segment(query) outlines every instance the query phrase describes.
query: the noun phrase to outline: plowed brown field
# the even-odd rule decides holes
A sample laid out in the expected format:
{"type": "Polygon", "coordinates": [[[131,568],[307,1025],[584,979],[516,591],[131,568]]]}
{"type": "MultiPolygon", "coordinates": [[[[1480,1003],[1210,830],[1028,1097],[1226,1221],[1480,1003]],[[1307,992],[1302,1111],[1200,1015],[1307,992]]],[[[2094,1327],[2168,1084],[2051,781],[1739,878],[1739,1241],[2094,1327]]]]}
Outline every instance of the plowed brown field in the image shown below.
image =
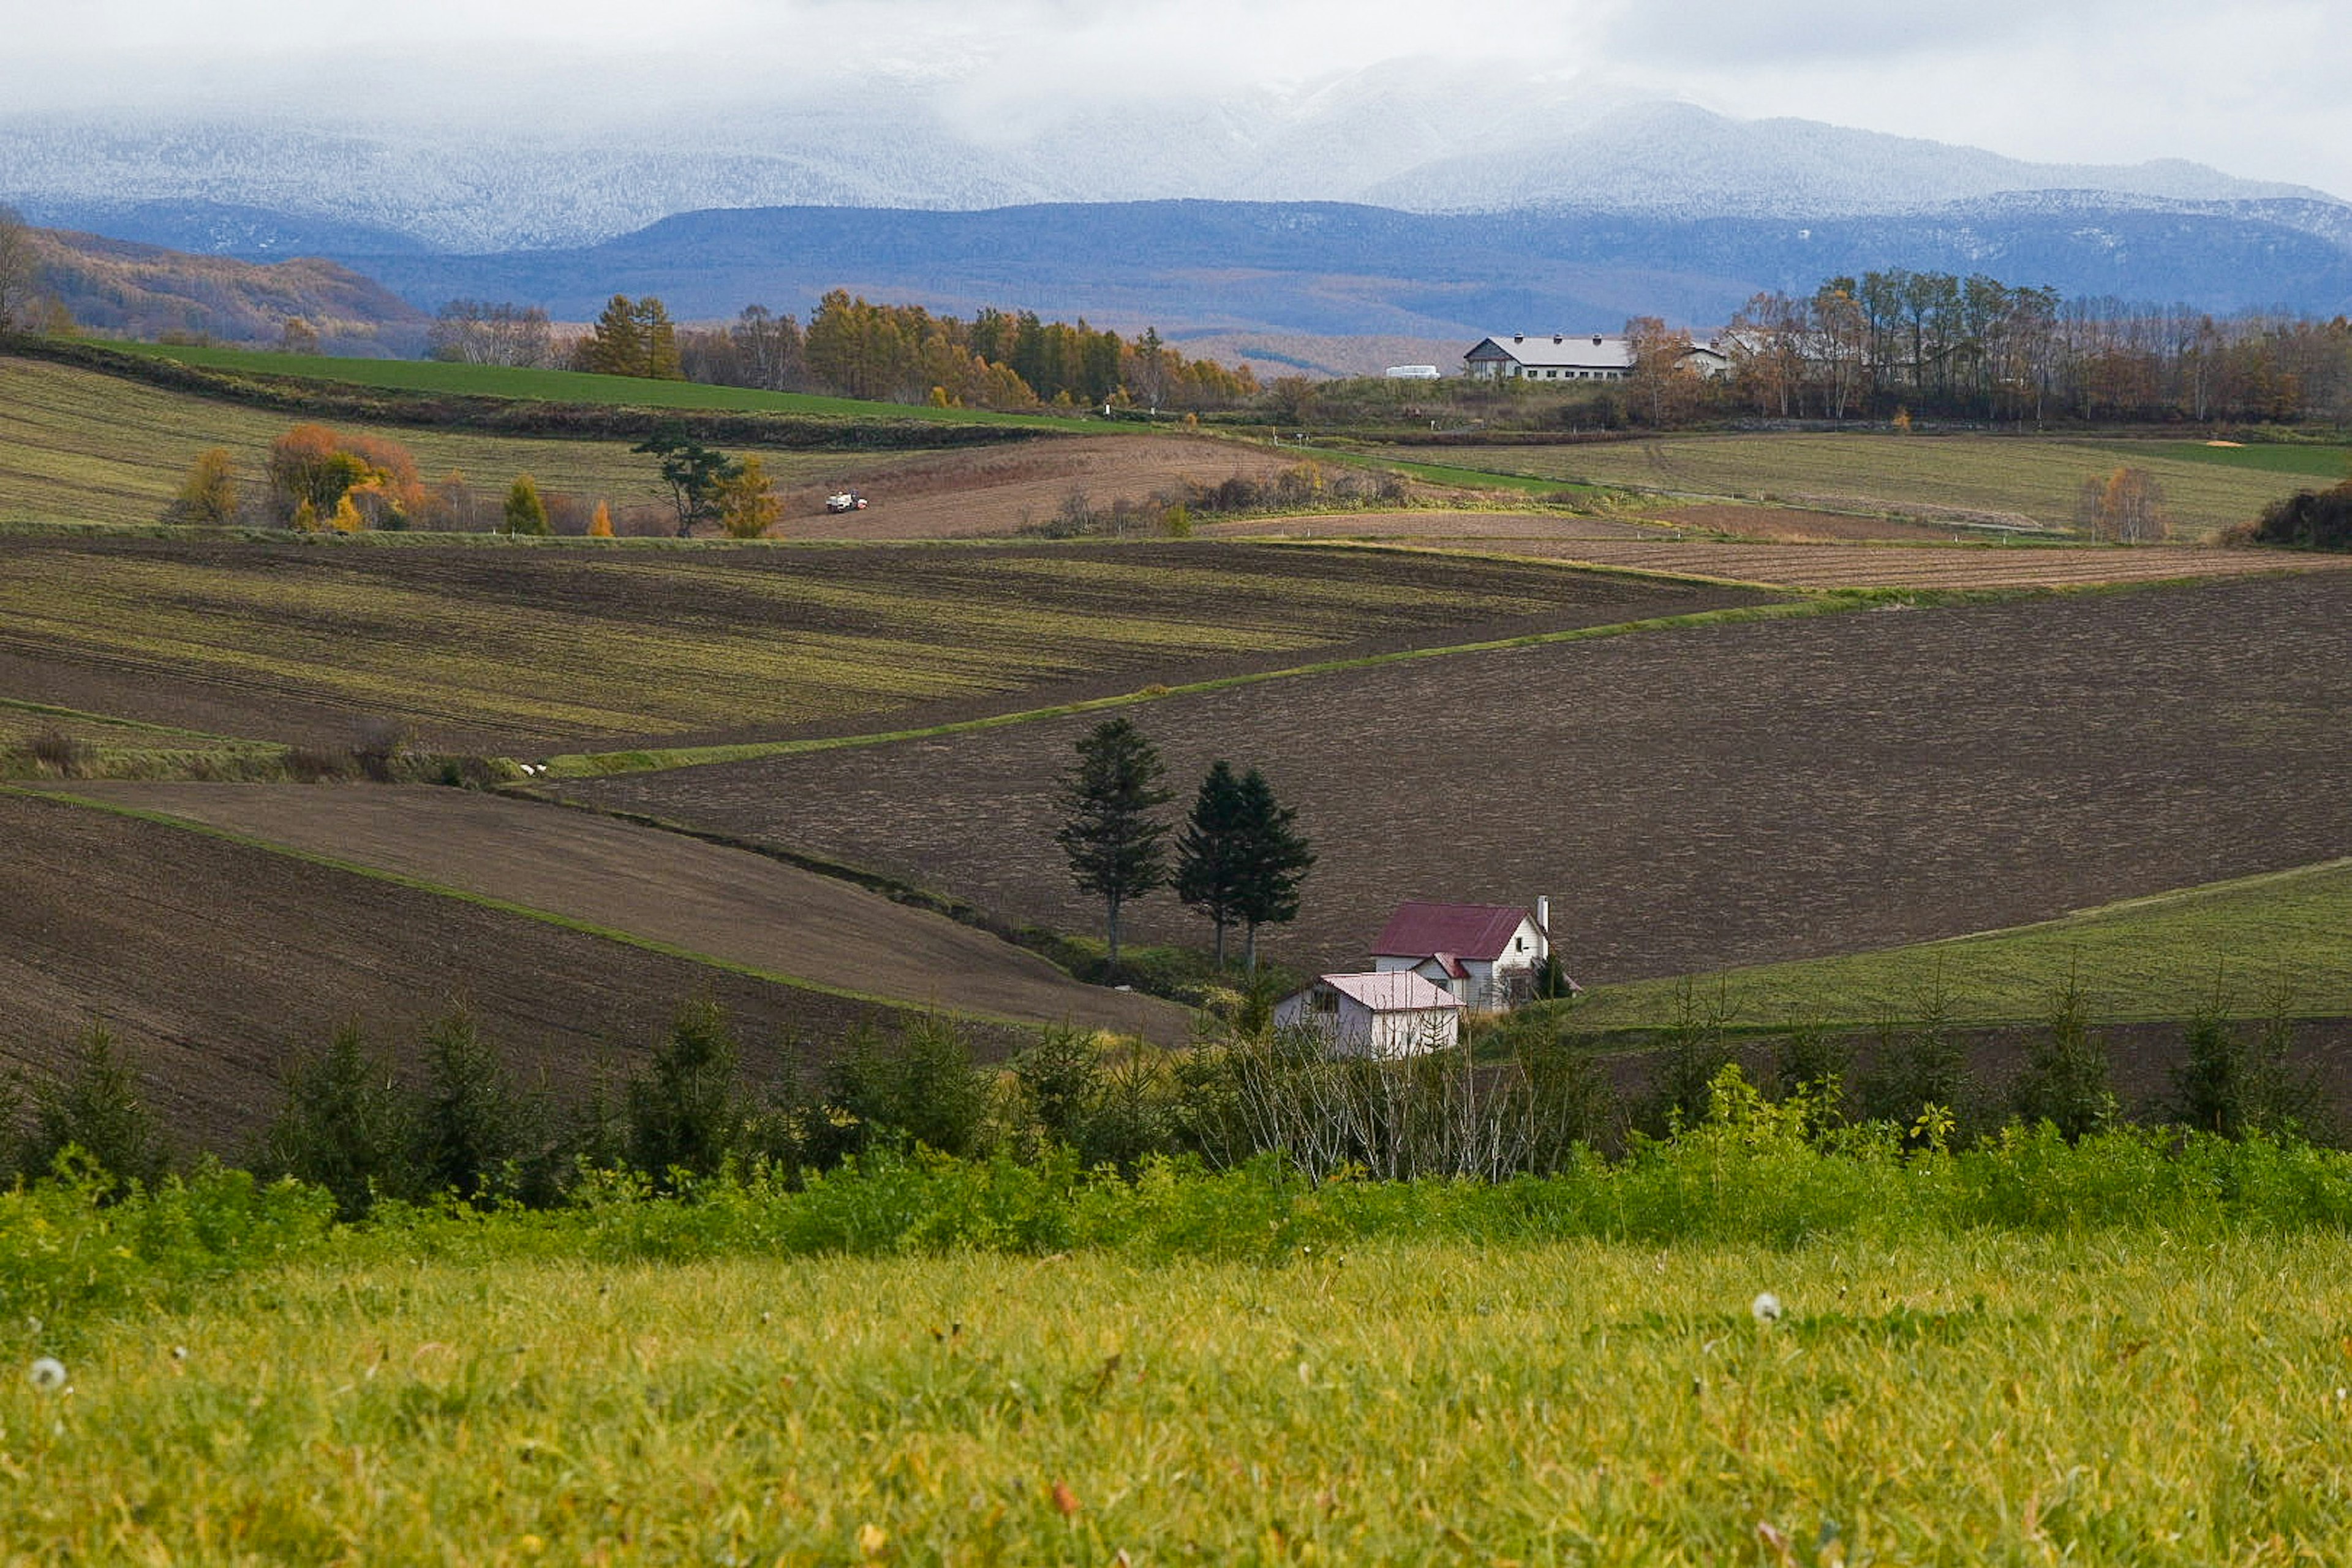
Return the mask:
{"type": "MultiPolygon", "coordinates": [[[[125,818],[54,800],[0,796],[0,1062],[37,1071],[60,1064],[75,1034],[94,1020],[116,1032],[147,1099],[176,1139],[232,1152],[276,1110],[287,1064],[352,1020],[413,1067],[421,1026],[464,997],[522,1083],[544,1083],[561,1100],[578,1097],[605,1065],[631,1071],[680,1002],[705,996],[727,1008],[741,1038],[747,1072],[761,1077],[824,1058],[849,1029],[868,1019],[888,1026],[892,1010],[770,982],[176,827],[125,818]]],[[[981,1030],[984,1048],[1009,1049],[1014,1031],[981,1030]]]]}
{"type": "Polygon", "coordinates": [[[517,904],[823,986],[882,997],[911,1007],[992,1014],[1039,1026],[1074,1024],[1181,1041],[1190,1018],[1177,1006],[1079,983],[1032,953],[953,921],[756,854],[572,810],[446,788],[94,783],[73,786],[76,794],[154,811],[517,904]]]}
{"type": "MultiPolygon", "coordinates": [[[[1611,981],[1883,946],[2044,919],[2095,903],[2352,853],[2352,575],[2317,574],[2152,591],[1743,624],[1447,658],[1292,679],[1144,704],[1131,716],[1162,748],[1181,795],[1214,757],[1263,767],[1321,851],[1298,925],[1271,941],[1282,957],[1320,965],[1356,961],[1398,899],[1526,900],[1549,893],[1564,954],[1581,980],[1611,981]]],[[[1054,844],[1053,787],[1085,719],[574,785],[583,797],[809,848],[1067,929],[1091,929],[1099,912],[1071,889],[1054,844]]],[[[1162,894],[1132,907],[1137,935],[1206,942],[1205,928],[1162,894]]]]}

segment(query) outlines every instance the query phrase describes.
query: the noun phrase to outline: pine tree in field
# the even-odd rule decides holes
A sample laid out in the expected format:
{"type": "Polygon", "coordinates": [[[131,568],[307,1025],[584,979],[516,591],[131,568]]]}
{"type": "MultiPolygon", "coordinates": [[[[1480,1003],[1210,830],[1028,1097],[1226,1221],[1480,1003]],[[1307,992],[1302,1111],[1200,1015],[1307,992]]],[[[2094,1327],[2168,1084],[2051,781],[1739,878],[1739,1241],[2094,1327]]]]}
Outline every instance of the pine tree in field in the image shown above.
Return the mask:
{"type": "Polygon", "coordinates": [[[1126,718],[1116,718],[1097,726],[1076,742],[1077,761],[1061,781],[1057,800],[1066,819],[1055,837],[1068,858],[1073,879],[1079,890],[1104,899],[1108,963],[1115,973],[1120,952],[1120,918],[1123,906],[1166,881],[1165,826],[1150,815],[1172,797],[1158,782],[1165,772],[1154,747],[1126,718]]]}
{"type": "Polygon", "coordinates": [[[503,531],[511,534],[544,536],[551,532],[548,512],[532,478],[523,473],[515,479],[505,500],[502,515],[503,531]]]}
{"type": "Polygon", "coordinates": [[[1307,839],[1296,831],[1296,809],[1281,805],[1260,771],[1253,767],[1241,780],[1237,793],[1240,883],[1235,912],[1245,929],[1245,968],[1254,974],[1256,968],[1256,940],[1259,925],[1286,923],[1297,916],[1300,884],[1317,858],[1307,839]]]}
{"type": "Polygon", "coordinates": [[[1181,900],[1205,914],[1213,922],[1215,962],[1221,970],[1225,964],[1225,940],[1228,928],[1238,921],[1244,893],[1241,833],[1243,826],[1241,783],[1225,760],[1215,761],[1202,783],[1177,844],[1176,891],[1181,900]]]}
{"type": "Polygon", "coordinates": [[[579,359],[581,368],[600,374],[631,376],[645,374],[641,368],[646,361],[646,348],[638,321],[636,304],[625,295],[614,295],[593,326],[592,336],[582,343],[579,359]]]}

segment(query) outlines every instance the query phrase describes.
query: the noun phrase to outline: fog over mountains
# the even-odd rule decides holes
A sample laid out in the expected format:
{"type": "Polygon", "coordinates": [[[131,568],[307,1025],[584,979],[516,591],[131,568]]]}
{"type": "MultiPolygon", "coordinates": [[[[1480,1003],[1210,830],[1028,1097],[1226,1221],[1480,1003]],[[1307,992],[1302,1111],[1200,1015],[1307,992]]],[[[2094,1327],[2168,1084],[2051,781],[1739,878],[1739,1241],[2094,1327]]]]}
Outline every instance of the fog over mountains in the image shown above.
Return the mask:
{"type": "Polygon", "coordinates": [[[1299,88],[1238,87],[1187,98],[978,106],[916,81],[870,80],[785,108],[742,102],[689,118],[578,133],[212,120],[16,114],[0,118],[0,195],[38,223],[246,258],[321,253],[373,273],[425,307],[459,293],[526,299],[567,315],[614,289],[657,291],[691,314],[727,314],[753,298],[794,310],[836,282],[955,305],[974,300],[1172,324],[1342,331],[1362,303],[1365,331],[1466,329],[1524,300],[1515,321],[1612,325],[1631,308],[1717,321],[1757,287],[1807,288],[1832,273],[1889,266],[1990,271],[2008,281],[2225,309],[2273,304],[2328,313],[2352,307],[2352,207],[2322,191],[2246,179],[2179,160],[2118,167],[2029,163],[1983,151],[1790,119],[1744,121],[1567,79],[1391,63],[1299,88]],[[1053,203],[1051,218],[990,220],[984,210],[1053,203]],[[1095,224],[1071,216],[1071,204],[1134,204],[1095,224]],[[887,209],[861,221],[806,209],[887,209]],[[1328,203],[1384,210],[1340,219],[1328,203]]]}

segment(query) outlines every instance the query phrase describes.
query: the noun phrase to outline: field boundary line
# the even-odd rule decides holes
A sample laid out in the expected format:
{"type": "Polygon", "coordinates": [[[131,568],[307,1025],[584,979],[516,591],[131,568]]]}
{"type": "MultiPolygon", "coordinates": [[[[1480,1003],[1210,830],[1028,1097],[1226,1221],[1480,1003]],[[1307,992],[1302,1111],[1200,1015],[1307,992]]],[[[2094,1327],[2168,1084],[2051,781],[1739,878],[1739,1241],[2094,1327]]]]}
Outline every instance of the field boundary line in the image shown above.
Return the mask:
{"type": "Polygon", "coordinates": [[[42,716],[81,721],[91,723],[194,741],[210,742],[224,746],[282,749],[281,742],[248,739],[1,696],[0,709],[42,716]]]}
{"type": "Polygon", "coordinates": [[[2352,868],[2352,855],[2279,870],[2179,888],[2086,907],[2046,920],[1933,939],[1906,946],[1933,947],[2027,933],[2053,931],[2125,912],[2150,910],[2202,900],[2352,868]]]}
{"type": "Polygon", "coordinates": [[[490,895],[476,893],[412,875],[296,847],[157,810],[101,800],[64,790],[0,784],[0,796],[40,801],[62,807],[74,807],[165,827],[516,917],[772,984],[905,1014],[919,1014],[1022,1030],[1041,1028],[1038,1022],[978,1009],[949,1007],[875,994],[761,968],[654,938],[490,895]]]}
{"type": "MultiPolygon", "coordinates": [[[[851,735],[707,746],[556,754],[543,759],[541,777],[552,780],[584,779],[802,754],[989,730],[1282,680],[1461,655],[1504,651],[1723,624],[1803,617],[1865,609],[1892,596],[1891,591],[1867,590],[1857,593],[1811,596],[1475,642],[1396,650],[1199,680],[932,726],[851,735]]],[[[1968,597],[2016,597],[2014,590],[1968,597]]]]}

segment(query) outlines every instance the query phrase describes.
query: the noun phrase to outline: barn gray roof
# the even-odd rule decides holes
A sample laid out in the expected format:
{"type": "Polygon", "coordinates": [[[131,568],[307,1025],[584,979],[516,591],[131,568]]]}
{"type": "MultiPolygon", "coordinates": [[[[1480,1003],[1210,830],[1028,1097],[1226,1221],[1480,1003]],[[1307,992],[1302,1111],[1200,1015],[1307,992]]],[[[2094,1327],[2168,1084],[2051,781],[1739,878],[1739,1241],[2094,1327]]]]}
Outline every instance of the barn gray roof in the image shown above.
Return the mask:
{"type": "Polygon", "coordinates": [[[1632,366],[1630,345],[1623,336],[1587,333],[1583,334],[1499,334],[1484,339],[1465,355],[1465,359],[1511,359],[1528,367],[1625,371],[1632,366]]]}

